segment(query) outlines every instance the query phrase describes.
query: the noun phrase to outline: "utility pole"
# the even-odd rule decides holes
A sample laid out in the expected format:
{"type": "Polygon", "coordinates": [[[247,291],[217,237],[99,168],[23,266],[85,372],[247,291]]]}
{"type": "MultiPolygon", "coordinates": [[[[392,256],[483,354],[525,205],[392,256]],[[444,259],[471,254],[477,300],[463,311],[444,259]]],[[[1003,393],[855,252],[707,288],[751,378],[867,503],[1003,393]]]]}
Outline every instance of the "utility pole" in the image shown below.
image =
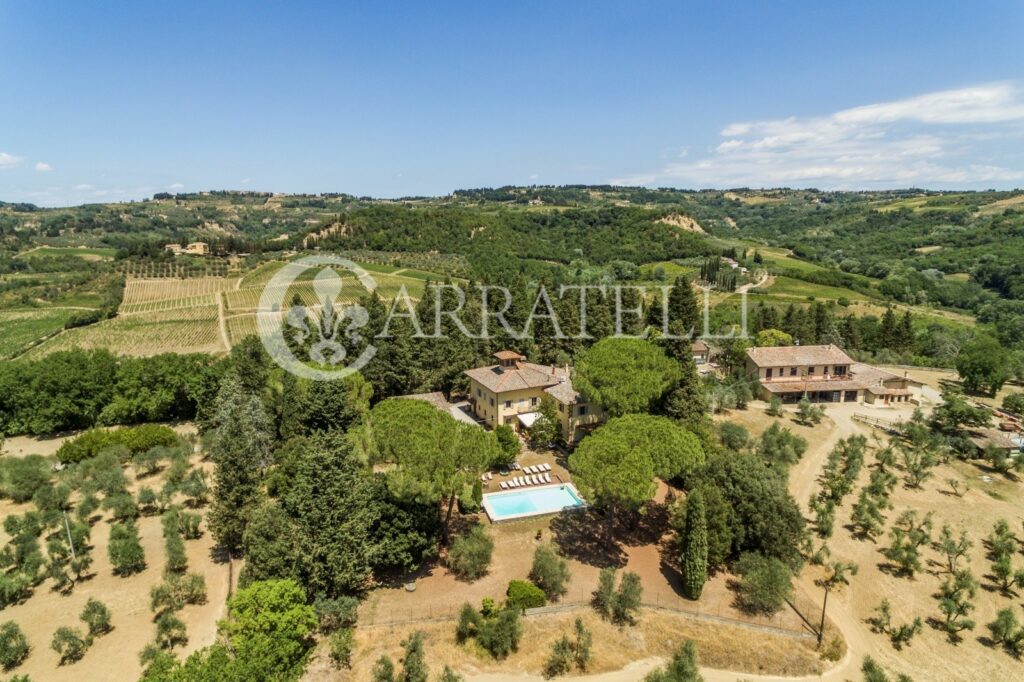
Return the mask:
{"type": "Polygon", "coordinates": [[[818,632],[817,644],[820,649],[822,643],[826,609],[830,589],[828,585],[826,584],[821,616],[818,632]]]}

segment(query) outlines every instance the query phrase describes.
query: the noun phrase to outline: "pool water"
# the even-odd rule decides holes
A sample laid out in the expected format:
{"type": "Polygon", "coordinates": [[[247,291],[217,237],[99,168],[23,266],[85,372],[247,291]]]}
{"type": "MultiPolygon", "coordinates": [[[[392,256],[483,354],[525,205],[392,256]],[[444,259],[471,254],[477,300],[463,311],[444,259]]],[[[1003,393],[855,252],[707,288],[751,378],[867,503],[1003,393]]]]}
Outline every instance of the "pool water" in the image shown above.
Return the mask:
{"type": "Polygon", "coordinates": [[[571,483],[484,494],[483,499],[483,506],[492,522],[559,512],[568,509],[583,507],[585,503],[571,483]]]}

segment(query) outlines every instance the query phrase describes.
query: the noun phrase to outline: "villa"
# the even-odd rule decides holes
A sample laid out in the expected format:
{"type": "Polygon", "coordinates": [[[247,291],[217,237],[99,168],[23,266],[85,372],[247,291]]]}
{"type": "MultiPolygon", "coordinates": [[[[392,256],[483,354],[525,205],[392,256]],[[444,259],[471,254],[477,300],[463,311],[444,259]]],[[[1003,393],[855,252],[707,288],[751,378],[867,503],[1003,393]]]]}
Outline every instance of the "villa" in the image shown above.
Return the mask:
{"type": "Polygon", "coordinates": [[[886,404],[910,401],[912,394],[911,385],[917,385],[906,376],[902,376],[853,360],[839,347],[830,344],[811,346],[756,347],[747,350],[746,370],[749,375],[757,378],[760,384],[760,399],[769,400],[776,395],[784,402],[793,403],[805,396],[813,402],[860,402],[886,404]]]}
{"type": "Polygon", "coordinates": [[[527,363],[525,356],[510,350],[503,350],[494,354],[498,364],[465,370],[470,382],[469,401],[471,414],[491,428],[501,424],[507,424],[518,430],[529,428],[540,415],[539,410],[542,399],[547,396],[553,399],[559,415],[561,430],[567,443],[572,444],[608,418],[603,408],[587,403],[572,387],[570,368],[527,363]]]}

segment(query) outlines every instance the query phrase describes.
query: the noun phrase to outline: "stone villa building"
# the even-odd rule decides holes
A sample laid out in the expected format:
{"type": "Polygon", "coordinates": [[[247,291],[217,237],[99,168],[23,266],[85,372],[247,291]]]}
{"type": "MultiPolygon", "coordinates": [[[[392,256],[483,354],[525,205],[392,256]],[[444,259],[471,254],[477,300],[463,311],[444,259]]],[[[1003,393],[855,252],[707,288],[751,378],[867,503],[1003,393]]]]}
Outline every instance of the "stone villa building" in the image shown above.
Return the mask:
{"type": "Polygon", "coordinates": [[[749,375],[757,377],[760,383],[759,397],[766,401],[777,395],[784,403],[798,402],[805,395],[813,402],[860,402],[890,404],[908,401],[912,395],[910,379],[866,364],[853,361],[843,350],[833,345],[808,346],[756,347],[747,350],[746,370],[749,375]]]}
{"type": "Polygon", "coordinates": [[[561,431],[566,442],[572,444],[608,418],[602,408],[589,404],[573,389],[569,368],[528,363],[525,357],[513,351],[504,350],[494,354],[498,364],[465,370],[470,382],[469,396],[470,412],[490,429],[502,424],[507,424],[518,430],[530,427],[539,416],[540,401],[546,396],[554,400],[560,420],[561,431]]]}

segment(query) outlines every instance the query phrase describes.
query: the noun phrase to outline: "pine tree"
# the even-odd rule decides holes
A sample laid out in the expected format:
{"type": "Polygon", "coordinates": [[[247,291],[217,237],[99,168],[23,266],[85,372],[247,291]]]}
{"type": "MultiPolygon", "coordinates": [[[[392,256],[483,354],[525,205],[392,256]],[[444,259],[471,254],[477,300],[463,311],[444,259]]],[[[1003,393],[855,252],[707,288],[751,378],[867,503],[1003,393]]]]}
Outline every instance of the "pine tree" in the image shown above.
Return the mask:
{"type": "Polygon", "coordinates": [[[684,585],[684,591],[687,597],[694,600],[699,599],[705,582],[708,576],[708,543],[704,500],[700,490],[695,490],[688,497],[686,503],[686,519],[685,534],[683,540],[683,551],[682,562],[684,585]]]}

